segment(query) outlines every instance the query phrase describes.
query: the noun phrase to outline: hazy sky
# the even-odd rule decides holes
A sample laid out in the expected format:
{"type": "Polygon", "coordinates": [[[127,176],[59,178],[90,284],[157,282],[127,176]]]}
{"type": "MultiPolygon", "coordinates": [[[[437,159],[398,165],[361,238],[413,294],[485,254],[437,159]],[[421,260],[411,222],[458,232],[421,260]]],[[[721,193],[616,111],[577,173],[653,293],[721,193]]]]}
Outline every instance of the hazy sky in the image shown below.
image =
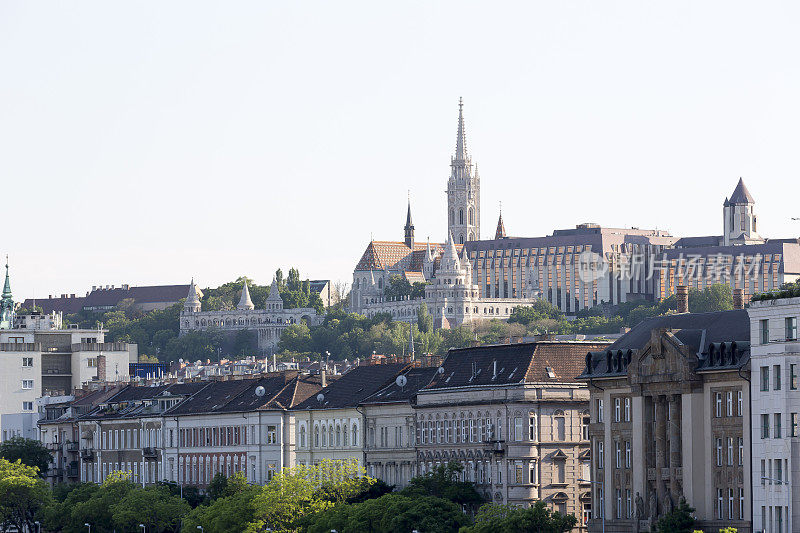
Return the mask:
{"type": "Polygon", "coordinates": [[[348,279],[369,238],[401,241],[409,188],[418,240],[443,240],[446,230],[445,187],[455,140],[458,97],[464,96],[468,147],[482,177],[482,236],[493,237],[500,200],[509,235],[538,236],[582,222],[667,229],[676,235],[721,234],[723,201],[742,175],[755,199],[761,234],[777,238],[800,235],[798,192],[800,129],[800,4],[765,2],[404,2],[109,2],[0,2],[0,204],[4,220],[0,250],[10,255],[16,299],[65,292],[83,293],[94,284],[186,284],[193,275],[203,287],[247,275],[268,284],[276,267],[299,266],[304,277],[348,279]]]}

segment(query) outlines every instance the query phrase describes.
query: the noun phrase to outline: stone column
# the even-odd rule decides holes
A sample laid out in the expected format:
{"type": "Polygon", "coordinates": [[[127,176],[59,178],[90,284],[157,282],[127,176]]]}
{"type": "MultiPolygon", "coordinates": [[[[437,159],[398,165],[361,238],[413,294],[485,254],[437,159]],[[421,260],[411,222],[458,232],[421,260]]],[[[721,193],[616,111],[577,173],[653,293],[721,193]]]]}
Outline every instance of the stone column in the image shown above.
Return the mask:
{"type": "Polygon", "coordinates": [[[680,399],[679,395],[674,394],[669,396],[669,411],[670,415],[669,426],[669,456],[670,478],[670,490],[673,501],[673,503],[677,503],[676,499],[679,492],[679,485],[677,475],[677,469],[681,467],[681,424],[680,399]]]}
{"type": "Polygon", "coordinates": [[[667,423],[666,403],[664,395],[654,398],[655,405],[655,481],[657,500],[659,503],[663,502],[665,494],[665,489],[661,474],[662,468],[666,466],[666,429],[667,423]]]}

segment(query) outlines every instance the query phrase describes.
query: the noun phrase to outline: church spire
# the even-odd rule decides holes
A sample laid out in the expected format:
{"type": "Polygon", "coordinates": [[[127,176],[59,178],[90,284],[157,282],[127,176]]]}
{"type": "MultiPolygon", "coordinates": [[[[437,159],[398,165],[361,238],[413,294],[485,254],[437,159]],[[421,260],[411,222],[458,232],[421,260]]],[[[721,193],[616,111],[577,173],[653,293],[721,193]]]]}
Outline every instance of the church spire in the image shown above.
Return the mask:
{"type": "Polygon", "coordinates": [[[412,219],[410,201],[410,197],[409,197],[406,223],[404,228],[405,232],[405,237],[404,241],[406,245],[413,250],[414,244],[414,227],[412,219]]]}
{"type": "Polygon", "coordinates": [[[501,207],[497,225],[495,239],[501,239],[506,237],[506,233],[502,216],[502,207],[501,207]]]}
{"type": "Polygon", "coordinates": [[[1,300],[0,301],[0,329],[13,329],[14,311],[14,304],[10,285],[10,281],[8,259],[7,255],[5,267],[6,268],[5,281],[1,300]]]}
{"type": "Polygon", "coordinates": [[[463,111],[463,100],[460,96],[459,101],[459,111],[457,135],[456,150],[454,160],[465,161],[467,158],[467,152],[463,111]]]}

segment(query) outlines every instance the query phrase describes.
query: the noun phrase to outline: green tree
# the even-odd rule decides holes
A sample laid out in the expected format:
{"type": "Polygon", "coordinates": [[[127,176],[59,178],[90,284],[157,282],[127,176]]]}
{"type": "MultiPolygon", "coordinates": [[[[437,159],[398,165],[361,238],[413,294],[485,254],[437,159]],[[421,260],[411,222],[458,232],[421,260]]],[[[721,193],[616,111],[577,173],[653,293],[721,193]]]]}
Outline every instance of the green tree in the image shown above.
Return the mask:
{"type": "Polygon", "coordinates": [[[459,481],[459,476],[463,471],[463,467],[459,462],[451,461],[445,465],[440,465],[425,474],[411,479],[407,487],[399,493],[410,497],[431,496],[447,500],[468,508],[475,509],[485,500],[476,490],[473,484],[465,481],[459,481]]]}
{"type": "Polygon", "coordinates": [[[671,512],[666,514],[659,519],[656,524],[656,531],[659,533],[693,533],[696,521],[692,514],[696,510],[690,506],[683,497],[678,504],[671,512]]]}
{"type": "Polygon", "coordinates": [[[577,519],[572,515],[562,515],[557,512],[552,512],[543,501],[537,501],[531,507],[523,508],[510,505],[486,504],[481,507],[475,517],[475,522],[473,526],[461,528],[460,533],[563,533],[572,530],[577,524],[577,519]]]}
{"type": "Polygon", "coordinates": [[[157,533],[174,530],[183,516],[191,510],[189,504],[177,497],[173,496],[167,488],[162,486],[154,486],[145,488],[133,488],[120,500],[110,507],[113,523],[117,531],[139,532],[139,524],[146,525],[146,531],[157,533]]]}
{"type": "Polygon", "coordinates": [[[427,306],[425,303],[421,303],[418,310],[417,319],[417,324],[418,328],[421,333],[428,333],[433,331],[433,319],[430,314],[427,306]]]}
{"type": "Polygon", "coordinates": [[[15,528],[19,531],[32,531],[36,515],[50,503],[50,492],[46,484],[39,476],[39,472],[36,467],[27,465],[18,460],[12,462],[0,457],[0,519],[4,531],[10,526],[15,528]]]}
{"type": "Polygon", "coordinates": [[[51,454],[40,441],[21,437],[13,437],[0,443],[0,457],[12,463],[19,460],[25,465],[36,468],[42,478],[47,471],[52,458],[51,454]]]}
{"type": "Polygon", "coordinates": [[[240,492],[214,499],[210,504],[198,506],[184,517],[182,529],[182,533],[198,533],[197,526],[202,526],[205,533],[226,533],[230,532],[259,531],[255,529],[249,529],[255,520],[254,505],[255,498],[261,489],[257,487],[247,485],[240,492]]]}
{"type": "Polygon", "coordinates": [[[384,290],[384,296],[387,298],[391,298],[398,299],[410,296],[412,292],[412,286],[406,277],[399,274],[394,274],[390,276],[388,285],[384,290]]]}

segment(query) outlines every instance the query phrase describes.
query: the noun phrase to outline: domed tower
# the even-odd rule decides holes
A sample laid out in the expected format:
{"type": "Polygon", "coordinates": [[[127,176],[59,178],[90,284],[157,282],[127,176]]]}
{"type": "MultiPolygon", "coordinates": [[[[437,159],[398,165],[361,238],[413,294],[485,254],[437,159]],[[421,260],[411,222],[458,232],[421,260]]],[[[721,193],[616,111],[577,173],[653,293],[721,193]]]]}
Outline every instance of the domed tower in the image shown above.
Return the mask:
{"type": "Polygon", "coordinates": [[[477,166],[473,172],[471,159],[467,152],[463,114],[463,102],[460,98],[456,148],[455,154],[451,159],[451,174],[447,185],[448,213],[448,233],[452,235],[455,243],[462,244],[468,241],[480,239],[480,179],[478,175],[477,166]]]}

